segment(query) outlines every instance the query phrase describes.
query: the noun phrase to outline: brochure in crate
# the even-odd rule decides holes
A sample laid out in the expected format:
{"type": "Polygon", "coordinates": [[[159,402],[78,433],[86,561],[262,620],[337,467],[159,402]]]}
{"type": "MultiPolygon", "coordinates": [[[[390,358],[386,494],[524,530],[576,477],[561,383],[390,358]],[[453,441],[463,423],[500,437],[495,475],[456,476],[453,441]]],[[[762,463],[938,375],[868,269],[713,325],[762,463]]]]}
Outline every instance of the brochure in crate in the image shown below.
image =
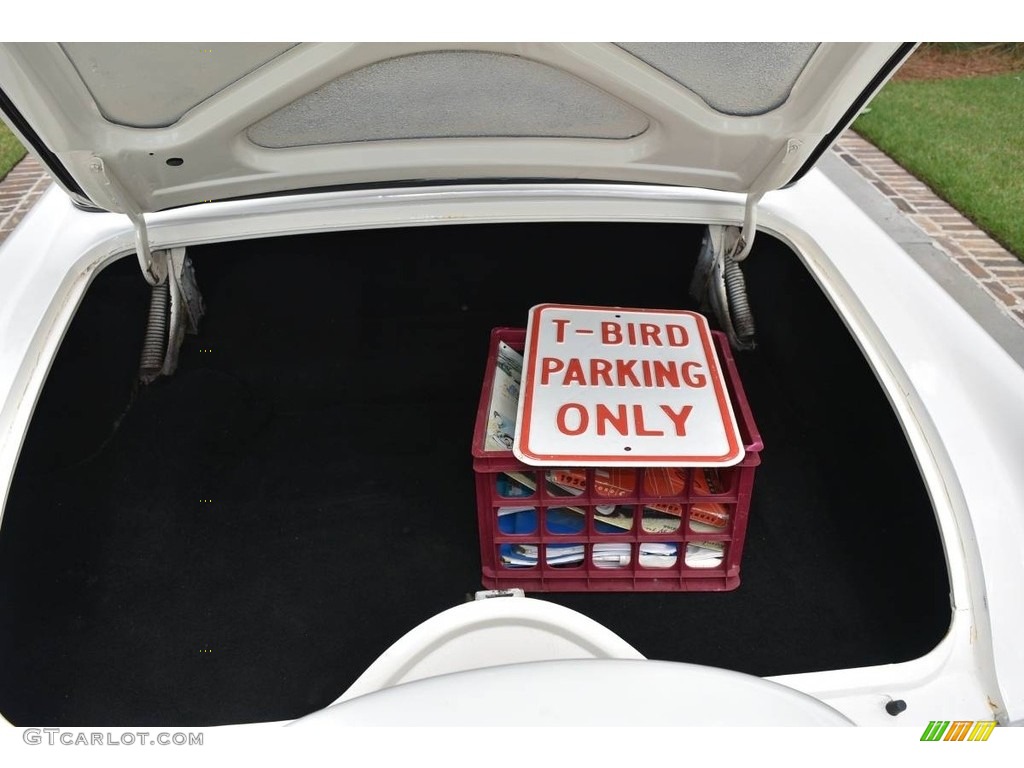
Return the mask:
{"type": "MultiPolygon", "coordinates": [[[[632,545],[627,542],[594,543],[592,551],[593,564],[600,568],[616,568],[630,565],[632,554],[632,545]]],[[[641,542],[639,546],[639,564],[646,568],[671,568],[676,564],[678,548],[677,543],[641,542]]],[[[722,542],[708,541],[686,543],[685,563],[690,567],[711,568],[719,566],[723,556],[724,546],[722,542]]],[[[544,545],[544,562],[550,566],[567,566],[582,563],[585,556],[585,546],[581,544],[550,544],[544,545]]],[[[506,566],[524,568],[536,566],[541,547],[535,544],[506,544],[501,547],[501,559],[506,566]]]]}
{"type": "MultiPolygon", "coordinates": [[[[597,496],[608,497],[608,503],[595,505],[594,516],[596,521],[627,530],[633,527],[633,514],[626,514],[614,503],[616,498],[635,495],[635,474],[628,479],[625,474],[635,470],[594,469],[594,485],[597,496]]],[[[698,501],[691,504],[689,517],[691,530],[702,532],[717,532],[726,529],[731,515],[725,505],[711,501],[698,501]]],[[[645,504],[644,509],[658,514],[644,516],[643,529],[650,533],[671,533],[679,528],[678,518],[683,515],[683,505],[676,503],[652,503],[645,504]]],[[[660,495],[681,494],[686,488],[686,471],[670,468],[647,469],[644,483],[646,492],[660,495]],[[670,480],[663,478],[669,474],[673,475],[670,480]]],[[[586,471],[578,468],[558,468],[543,472],[549,491],[577,496],[582,495],[586,487],[586,471]]],[[[533,472],[506,471],[497,477],[499,496],[512,500],[530,496],[537,490],[533,472]]],[[[720,483],[715,469],[693,469],[694,489],[701,494],[720,492],[720,483]]],[[[500,507],[499,516],[533,508],[509,504],[500,507]]],[[[568,505],[562,508],[584,517],[586,510],[577,506],[568,505]]]]}
{"type": "Polygon", "coordinates": [[[523,357],[504,342],[499,342],[496,367],[488,413],[488,418],[484,449],[490,451],[511,451],[515,434],[523,363],[523,357]]]}

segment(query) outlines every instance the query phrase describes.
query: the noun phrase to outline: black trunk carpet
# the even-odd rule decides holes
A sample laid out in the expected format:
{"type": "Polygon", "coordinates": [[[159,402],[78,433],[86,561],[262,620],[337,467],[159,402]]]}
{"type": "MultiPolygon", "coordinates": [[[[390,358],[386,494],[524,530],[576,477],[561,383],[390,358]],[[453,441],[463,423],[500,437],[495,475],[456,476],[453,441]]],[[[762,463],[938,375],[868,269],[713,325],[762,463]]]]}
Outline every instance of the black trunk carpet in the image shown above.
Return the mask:
{"type": "MultiPolygon", "coordinates": [[[[701,231],[677,226],[583,224],[451,227],[348,233],[192,248],[209,311],[200,336],[187,339],[178,374],[137,391],[133,385],[149,294],[131,258],[98,275],[60,349],[23,450],[0,533],[0,709],[16,725],[194,726],[295,718],[331,703],[393,640],[479,587],[479,552],[469,445],[491,327],[524,325],[528,307],[541,301],[647,307],[693,307],[685,294],[701,231]]],[[[582,594],[548,596],[609,626],[649,657],[716,665],[763,676],[899,662],[930,651],[949,624],[948,583],[936,525],[917,469],[888,403],[852,340],[811,279],[786,247],[762,235],[746,267],[761,337],[758,350],[738,356],[741,372],[766,445],[756,482],[740,588],[732,593],[582,594]]]]}

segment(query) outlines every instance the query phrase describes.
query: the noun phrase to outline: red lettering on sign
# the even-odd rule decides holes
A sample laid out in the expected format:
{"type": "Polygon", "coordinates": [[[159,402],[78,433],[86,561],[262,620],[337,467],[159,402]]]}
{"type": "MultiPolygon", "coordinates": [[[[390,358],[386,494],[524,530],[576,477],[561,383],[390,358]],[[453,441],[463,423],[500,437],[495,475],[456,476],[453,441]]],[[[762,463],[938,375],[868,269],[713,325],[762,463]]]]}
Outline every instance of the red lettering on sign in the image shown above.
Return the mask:
{"type": "Polygon", "coordinates": [[[597,428],[597,435],[602,436],[607,434],[606,426],[610,423],[620,435],[624,436],[629,434],[629,430],[627,409],[625,405],[621,405],[617,406],[617,410],[614,414],[609,407],[602,404],[598,404],[595,409],[595,413],[597,428]]]}
{"type": "Polygon", "coordinates": [[[652,361],[648,360],[642,360],[642,366],[644,378],[643,377],[644,386],[649,388],[654,385],[654,381],[652,373],[653,367],[652,361]]]}
{"type": "Polygon", "coordinates": [[[665,325],[668,346],[683,347],[689,344],[688,332],[684,326],[672,324],[665,325]]]}
{"type": "Polygon", "coordinates": [[[567,319],[552,319],[556,327],[556,343],[564,343],[565,330],[565,326],[571,322],[567,319]]]}
{"type": "Polygon", "coordinates": [[[565,377],[563,381],[563,386],[573,383],[579,384],[583,386],[587,386],[587,380],[581,363],[578,358],[570,358],[565,377]]]}
{"type": "Polygon", "coordinates": [[[633,371],[633,369],[638,360],[622,360],[620,359],[616,361],[616,375],[617,385],[621,387],[627,386],[627,378],[630,385],[640,387],[640,382],[633,371]]]}
{"type": "Polygon", "coordinates": [[[655,323],[619,323],[611,321],[601,322],[602,343],[609,345],[618,345],[626,341],[630,346],[683,347],[688,346],[690,342],[688,330],[683,325],[675,324],[667,324],[663,326],[655,323]]]}
{"type": "Polygon", "coordinates": [[[650,430],[646,429],[643,416],[643,406],[638,404],[633,406],[634,419],[636,424],[636,434],[639,436],[663,436],[665,433],[661,430],[650,430]]]}
{"type": "Polygon", "coordinates": [[[551,374],[558,372],[564,368],[564,363],[561,359],[549,357],[544,357],[541,363],[541,384],[546,386],[549,382],[551,374]]]}
{"type": "Polygon", "coordinates": [[[693,409],[693,405],[686,405],[681,407],[678,413],[672,409],[667,405],[661,405],[660,408],[673,422],[678,437],[682,437],[686,436],[686,422],[693,409]]]}
{"type": "Polygon", "coordinates": [[[612,370],[612,363],[607,360],[599,358],[592,358],[590,364],[590,369],[591,385],[598,386],[602,383],[607,386],[612,386],[612,382],[610,374],[612,370]]]}
{"type": "Polygon", "coordinates": [[[699,371],[702,367],[699,362],[691,361],[683,364],[682,369],[683,379],[686,385],[695,388],[701,388],[707,385],[707,377],[702,373],[697,373],[691,372],[695,369],[699,371]]]}
{"type": "Polygon", "coordinates": [[[617,345],[622,343],[622,336],[620,328],[617,323],[609,322],[601,322],[601,331],[602,343],[608,345],[617,345]]]}
{"type": "Polygon", "coordinates": [[[653,360],[653,366],[654,380],[655,386],[660,387],[669,386],[679,388],[679,377],[674,362],[659,360],[653,360]]]}
{"type": "Polygon", "coordinates": [[[662,346],[660,338],[660,329],[658,325],[651,323],[642,323],[640,326],[640,344],[646,345],[662,346]]]}
{"type": "Polygon", "coordinates": [[[576,436],[585,432],[589,424],[589,415],[586,409],[583,405],[576,403],[568,403],[560,407],[556,415],[556,425],[561,433],[571,436],[576,436]],[[578,414],[578,426],[574,429],[570,429],[567,424],[566,417],[570,409],[576,410],[578,414]]]}

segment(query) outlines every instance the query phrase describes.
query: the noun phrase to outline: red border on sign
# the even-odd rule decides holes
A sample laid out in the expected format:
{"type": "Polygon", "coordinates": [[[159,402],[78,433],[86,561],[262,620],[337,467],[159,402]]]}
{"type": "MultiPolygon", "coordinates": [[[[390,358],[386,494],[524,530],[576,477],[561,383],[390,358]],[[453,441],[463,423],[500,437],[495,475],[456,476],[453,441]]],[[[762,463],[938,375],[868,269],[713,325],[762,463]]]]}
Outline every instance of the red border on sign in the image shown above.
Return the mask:
{"type": "Polygon", "coordinates": [[[715,463],[723,465],[742,459],[737,420],[731,411],[706,319],[703,315],[689,310],[663,310],[583,305],[541,304],[530,309],[530,330],[526,342],[529,353],[525,378],[528,384],[523,393],[524,403],[522,424],[517,426],[522,436],[518,446],[520,455],[538,462],[564,463],[583,462],[602,462],[610,465],[658,462],[682,462],[688,464],[702,464],[715,463]],[[529,448],[532,422],[531,417],[535,386],[536,350],[541,326],[540,315],[550,309],[617,311],[645,314],[674,315],[685,315],[695,318],[702,344],[708,363],[722,422],[725,427],[728,449],[725,454],[712,456],[698,455],[631,455],[626,456],[558,454],[537,454],[529,448]]]}

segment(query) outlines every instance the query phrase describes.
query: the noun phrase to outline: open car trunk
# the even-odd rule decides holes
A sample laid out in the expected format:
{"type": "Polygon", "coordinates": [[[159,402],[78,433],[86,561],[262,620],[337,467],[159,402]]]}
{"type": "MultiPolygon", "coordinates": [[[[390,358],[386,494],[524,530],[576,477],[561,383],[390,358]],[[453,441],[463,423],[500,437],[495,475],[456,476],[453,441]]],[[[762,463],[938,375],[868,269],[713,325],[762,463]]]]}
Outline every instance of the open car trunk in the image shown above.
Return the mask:
{"type": "MultiPolygon", "coordinates": [[[[0,532],[0,656],[0,711],[16,725],[201,725],[290,719],[327,706],[401,634],[480,588],[480,566],[470,442],[492,327],[524,325],[528,308],[540,302],[697,309],[686,293],[702,233],[698,226],[596,223],[451,226],[324,234],[190,248],[208,310],[199,335],[186,340],[177,374],[142,388],[134,384],[150,293],[133,258],[119,261],[97,275],[60,349],[27,436],[0,532]]],[[[701,663],[766,676],[906,661],[932,650],[950,624],[949,584],[934,516],[914,459],[884,393],[839,317],[791,250],[762,234],[744,266],[758,326],[758,347],[736,359],[765,447],[756,477],[740,588],[730,593],[543,594],[608,626],[649,658],[701,663]]]]}

